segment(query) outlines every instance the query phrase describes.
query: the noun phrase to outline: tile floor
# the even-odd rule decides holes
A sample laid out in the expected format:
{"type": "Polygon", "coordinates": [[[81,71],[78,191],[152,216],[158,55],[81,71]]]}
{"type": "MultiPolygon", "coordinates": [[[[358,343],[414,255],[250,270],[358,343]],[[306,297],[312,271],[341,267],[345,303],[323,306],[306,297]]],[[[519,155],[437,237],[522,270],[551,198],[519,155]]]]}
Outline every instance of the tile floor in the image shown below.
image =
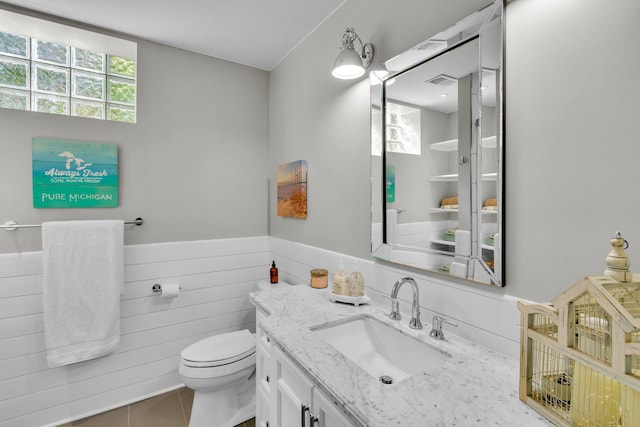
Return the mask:
{"type": "MultiPolygon", "coordinates": [[[[178,427],[187,427],[189,421],[193,399],[194,390],[185,387],[138,402],[73,422],[64,424],[58,427],[178,427]]],[[[235,427],[255,427],[255,419],[252,419],[235,427]]]]}

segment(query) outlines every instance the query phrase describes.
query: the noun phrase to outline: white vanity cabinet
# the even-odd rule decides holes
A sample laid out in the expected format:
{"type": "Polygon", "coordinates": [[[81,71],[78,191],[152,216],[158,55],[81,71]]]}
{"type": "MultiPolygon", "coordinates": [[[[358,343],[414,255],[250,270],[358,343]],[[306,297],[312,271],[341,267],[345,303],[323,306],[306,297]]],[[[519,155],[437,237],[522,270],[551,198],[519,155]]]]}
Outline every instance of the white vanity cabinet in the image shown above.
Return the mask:
{"type": "Polygon", "coordinates": [[[256,425],[260,427],[272,427],[278,425],[271,419],[271,398],[273,387],[274,370],[275,366],[272,354],[273,343],[271,338],[264,330],[261,325],[261,320],[265,316],[258,310],[256,316],[256,379],[256,425]]]}
{"type": "Polygon", "coordinates": [[[352,427],[353,425],[329,398],[317,388],[304,372],[298,368],[265,331],[261,326],[260,319],[265,316],[258,312],[257,321],[256,376],[256,425],[263,427],[352,427]]]}
{"type": "MultiPolygon", "coordinates": [[[[323,393],[316,388],[313,389],[313,406],[312,411],[313,415],[317,421],[316,425],[323,427],[352,427],[353,425],[337,408],[335,404],[323,393]]],[[[311,427],[315,426],[313,423],[311,427]]]]}

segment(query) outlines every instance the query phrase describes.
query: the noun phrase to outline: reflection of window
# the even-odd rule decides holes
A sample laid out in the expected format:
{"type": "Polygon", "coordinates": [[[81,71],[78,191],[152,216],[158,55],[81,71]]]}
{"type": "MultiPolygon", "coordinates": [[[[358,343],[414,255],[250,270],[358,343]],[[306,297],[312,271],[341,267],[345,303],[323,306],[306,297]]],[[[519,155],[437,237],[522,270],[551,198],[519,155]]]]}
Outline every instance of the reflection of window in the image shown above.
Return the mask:
{"type": "Polygon", "coordinates": [[[7,108],[135,123],[136,113],[136,47],[134,43],[6,11],[0,11],[0,107],[7,108]],[[38,34],[23,34],[24,28],[37,28],[38,34]]]}
{"type": "Polygon", "coordinates": [[[387,103],[386,132],[387,152],[421,155],[420,123],[420,109],[392,103],[387,103]]]}

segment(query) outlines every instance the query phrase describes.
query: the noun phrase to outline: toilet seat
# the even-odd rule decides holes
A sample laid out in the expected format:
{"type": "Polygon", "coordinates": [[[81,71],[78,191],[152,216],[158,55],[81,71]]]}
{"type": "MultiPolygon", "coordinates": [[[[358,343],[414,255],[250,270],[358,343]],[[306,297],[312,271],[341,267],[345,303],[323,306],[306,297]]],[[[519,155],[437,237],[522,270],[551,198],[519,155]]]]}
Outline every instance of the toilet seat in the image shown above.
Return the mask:
{"type": "Polygon", "coordinates": [[[189,367],[198,368],[209,368],[231,364],[247,358],[255,353],[255,336],[247,329],[218,335],[203,339],[185,348],[181,353],[182,364],[189,367]]]}

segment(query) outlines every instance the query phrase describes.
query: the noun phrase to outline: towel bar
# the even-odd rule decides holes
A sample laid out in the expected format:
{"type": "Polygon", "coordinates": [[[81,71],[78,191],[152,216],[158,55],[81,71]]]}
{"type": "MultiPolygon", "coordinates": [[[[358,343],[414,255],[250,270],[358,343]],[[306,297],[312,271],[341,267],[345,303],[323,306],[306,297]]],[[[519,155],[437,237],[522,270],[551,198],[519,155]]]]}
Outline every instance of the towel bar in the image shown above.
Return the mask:
{"type": "MultiPolygon", "coordinates": [[[[3,223],[5,224],[0,225],[0,228],[6,231],[14,231],[19,228],[37,228],[42,227],[42,224],[22,225],[19,224],[14,221],[10,220],[3,223]]],[[[143,218],[139,217],[132,221],[125,221],[124,224],[131,225],[141,226],[144,222],[143,218]]]]}

